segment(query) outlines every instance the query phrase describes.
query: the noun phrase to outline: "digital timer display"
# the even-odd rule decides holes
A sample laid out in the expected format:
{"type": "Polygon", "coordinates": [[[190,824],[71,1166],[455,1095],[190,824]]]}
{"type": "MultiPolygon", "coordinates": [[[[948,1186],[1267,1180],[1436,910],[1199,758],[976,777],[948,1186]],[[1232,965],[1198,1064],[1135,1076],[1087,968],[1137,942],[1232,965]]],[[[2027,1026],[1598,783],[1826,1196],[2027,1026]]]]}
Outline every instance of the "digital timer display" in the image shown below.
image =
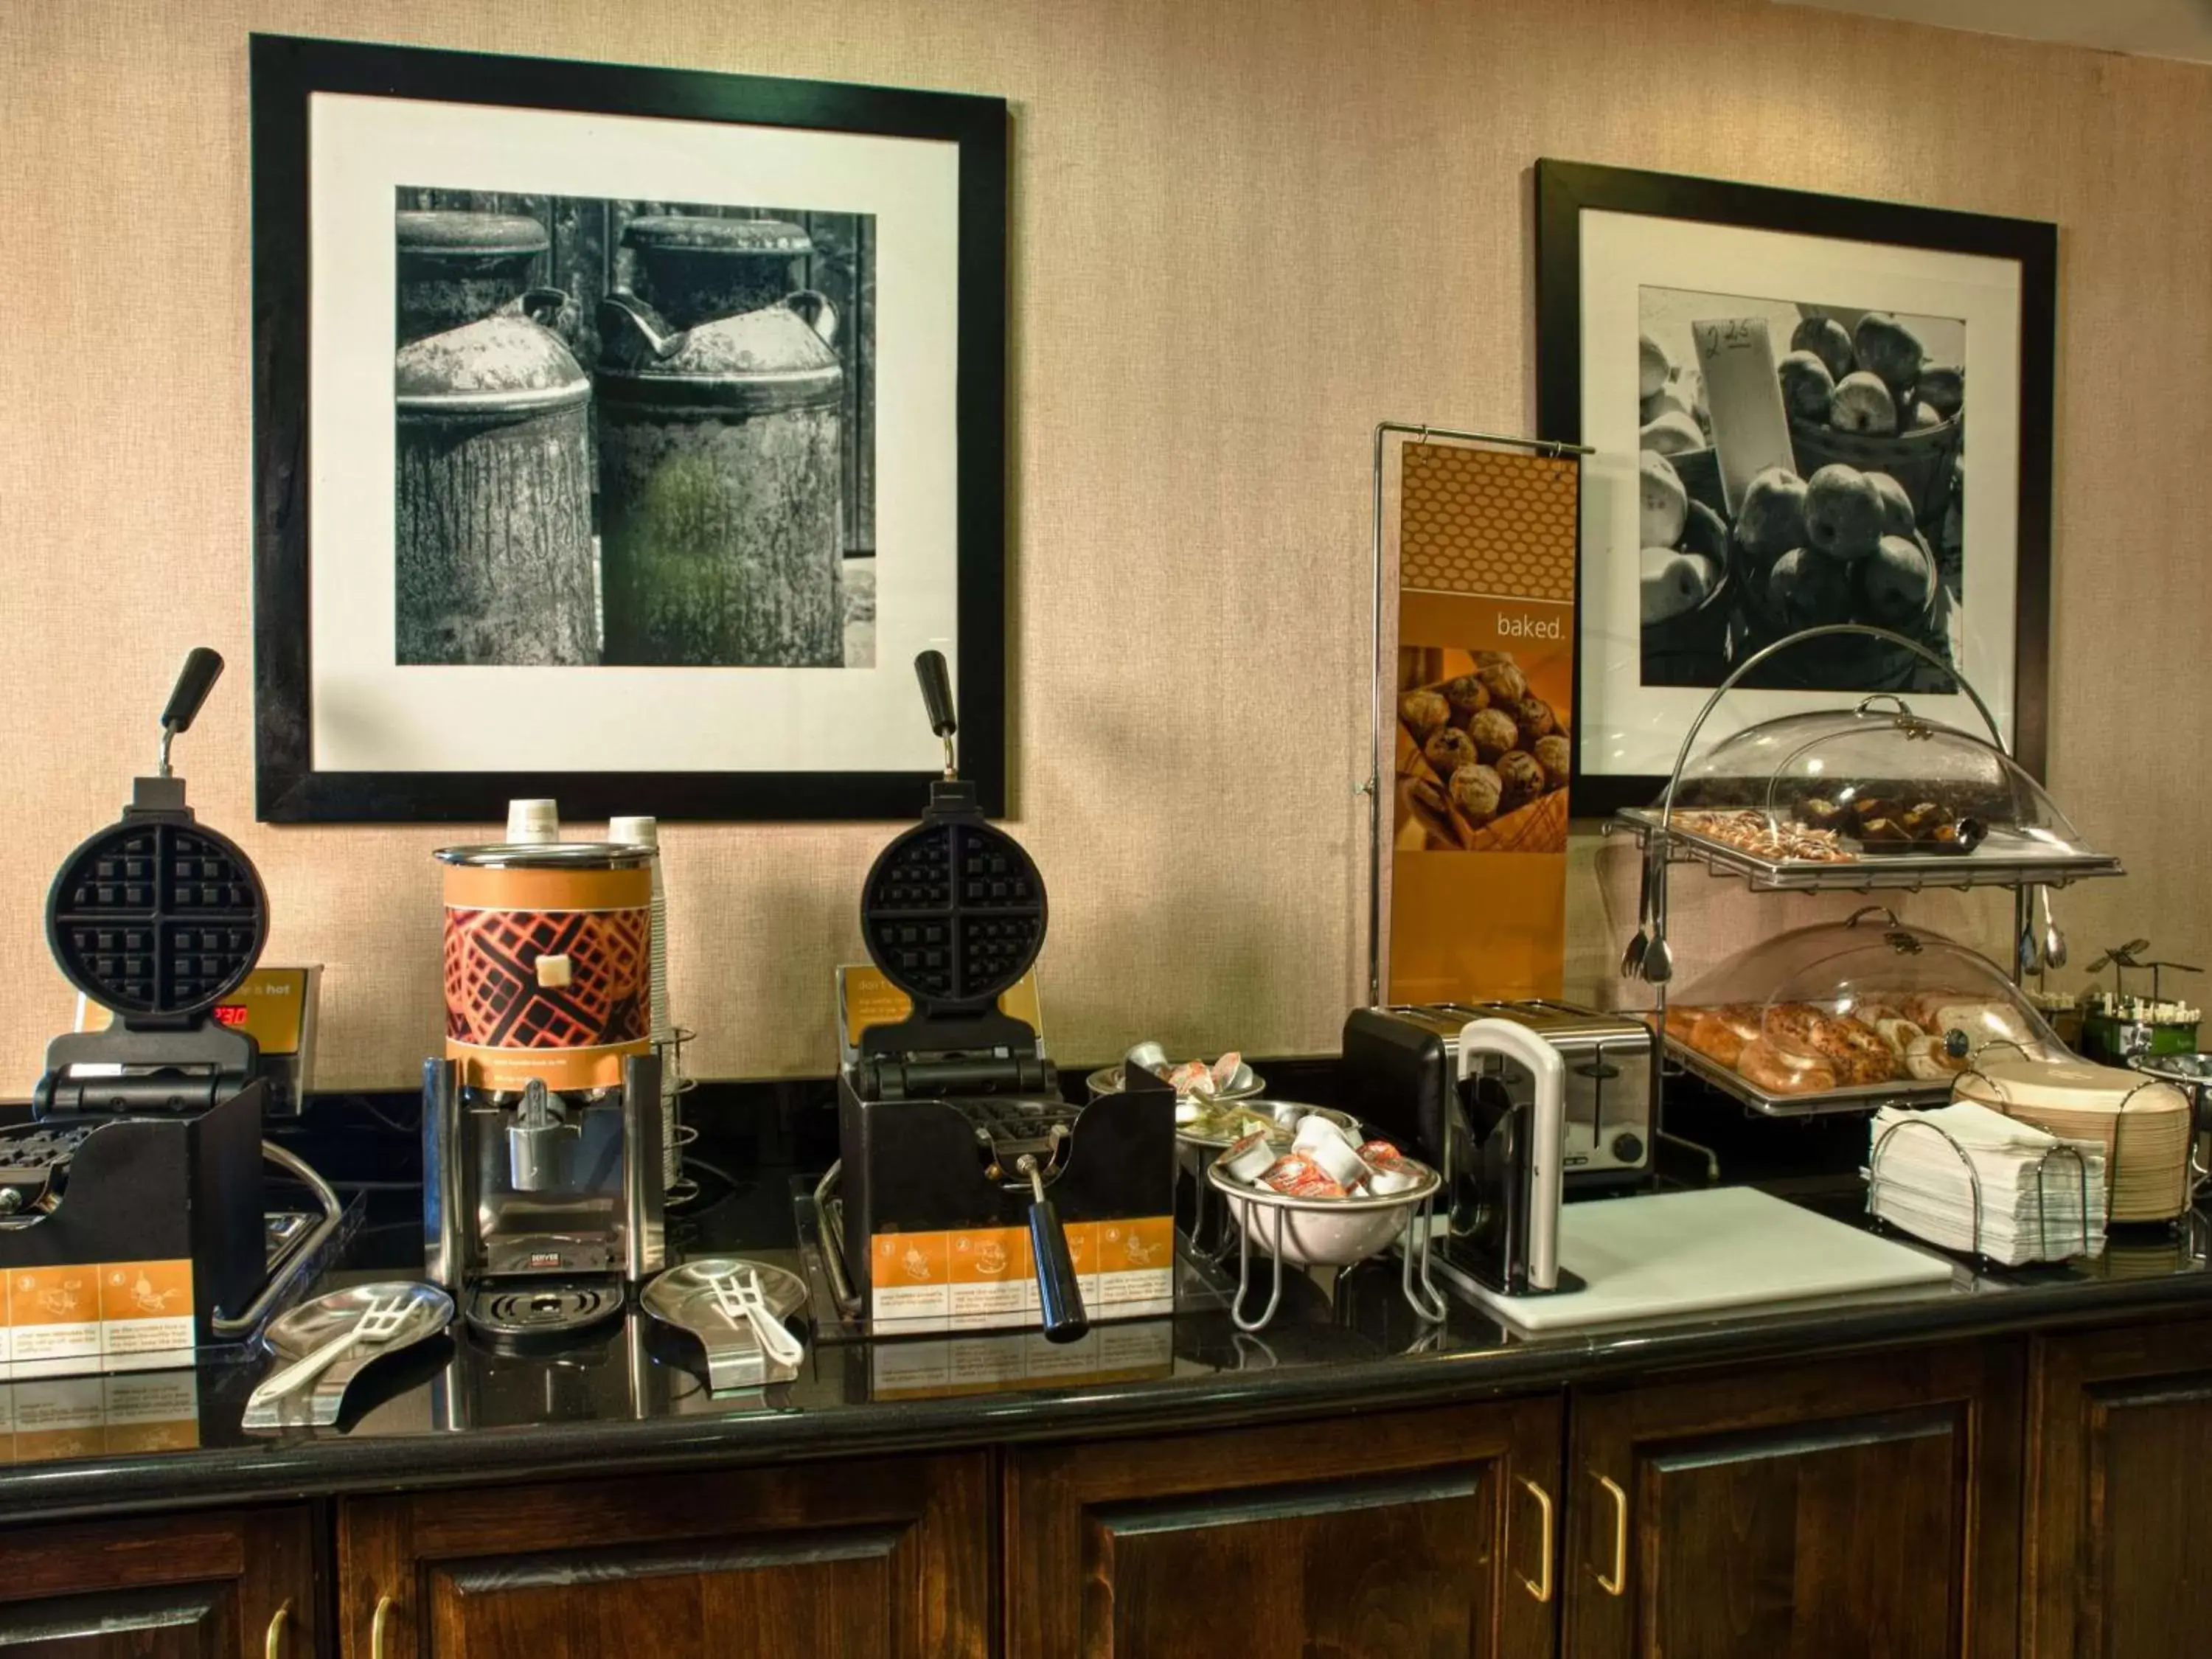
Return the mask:
{"type": "Polygon", "coordinates": [[[244,1006],[237,1004],[218,1004],[212,1011],[213,1017],[218,1024],[227,1027],[238,1028],[246,1026],[248,1020],[248,1011],[244,1006]]]}

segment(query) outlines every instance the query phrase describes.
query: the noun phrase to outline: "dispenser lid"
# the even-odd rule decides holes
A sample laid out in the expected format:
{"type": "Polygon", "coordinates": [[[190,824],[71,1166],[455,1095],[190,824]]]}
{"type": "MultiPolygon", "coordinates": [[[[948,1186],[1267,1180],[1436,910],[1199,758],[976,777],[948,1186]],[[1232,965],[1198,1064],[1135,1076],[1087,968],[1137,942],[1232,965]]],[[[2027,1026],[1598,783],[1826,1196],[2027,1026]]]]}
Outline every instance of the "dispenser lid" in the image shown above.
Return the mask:
{"type": "Polygon", "coordinates": [[[647,866],[653,859],[651,848],[604,842],[554,842],[550,843],[493,843],[459,845],[437,849],[433,856],[448,865],[481,868],[557,869],[627,869],[647,866]]]}

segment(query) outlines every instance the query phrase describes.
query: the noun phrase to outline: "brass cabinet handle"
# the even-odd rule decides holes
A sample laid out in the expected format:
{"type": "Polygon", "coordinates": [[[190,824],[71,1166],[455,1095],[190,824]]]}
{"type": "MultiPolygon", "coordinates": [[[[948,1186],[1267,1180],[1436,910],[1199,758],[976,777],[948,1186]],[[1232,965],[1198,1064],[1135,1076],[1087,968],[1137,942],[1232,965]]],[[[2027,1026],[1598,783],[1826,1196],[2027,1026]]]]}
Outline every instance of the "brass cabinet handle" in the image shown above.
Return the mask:
{"type": "Polygon", "coordinates": [[[1598,1584],[1609,1596],[1620,1596],[1625,1586],[1628,1536],[1628,1507],[1626,1496],[1622,1487],[1606,1476],[1594,1473],[1594,1477],[1613,1500],[1615,1519],[1613,1571],[1610,1578],[1603,1573],[1596,1573],[1598,1584]]]}
{"type": "Polygon", "coordinates": [[[1520,1482],[1538,1502],[1540,1521],[1540,1551],[1539,1576],[1533,1579],[1516,1571],[1525,1589],[1540,1603],[1549,1603],[1553,1595],[1553,1560],[1554,1547],[1554,1508],[1553,1499],[1540,1486],[1525,1475],[1516,1475],[1520,1482]]]}
{"type": "Polygon", "coordinates": [[[283,1650],[285,1629],[291,1607],[291,1601],[288,1600],[273,1613],[267,1628],[264,1649],[265,1659],[282,1659],[283,1650]]]}
{"type": "Polygon", "coordinates": [[[370,1649],[371,1659],[386,1659],[386,1631],[393,1598],[386,1595],[380,1596],[373,1615],[370,1649]]]}

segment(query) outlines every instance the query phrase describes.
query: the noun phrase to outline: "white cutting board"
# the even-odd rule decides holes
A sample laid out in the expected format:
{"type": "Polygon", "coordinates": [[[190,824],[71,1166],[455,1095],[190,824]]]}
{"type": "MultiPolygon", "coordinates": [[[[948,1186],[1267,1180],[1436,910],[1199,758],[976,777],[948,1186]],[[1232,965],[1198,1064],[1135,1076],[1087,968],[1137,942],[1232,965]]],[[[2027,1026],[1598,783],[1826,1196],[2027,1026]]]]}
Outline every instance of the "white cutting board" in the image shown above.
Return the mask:
{"type": "Polygon", "coordinates": [[[1585,1201],[1562,1206],[1559,1265],[1586,1281],[1582,1291],[1532,1297],[1504,1297],[1468,1286],[1488,1309],[1521,1329],[1540,1333],[1808,1301],[1952,1281],[1953,1267],[1945,1260],[1833,1220],[1751,1188],[1726,1188],[1585,1201]]]}

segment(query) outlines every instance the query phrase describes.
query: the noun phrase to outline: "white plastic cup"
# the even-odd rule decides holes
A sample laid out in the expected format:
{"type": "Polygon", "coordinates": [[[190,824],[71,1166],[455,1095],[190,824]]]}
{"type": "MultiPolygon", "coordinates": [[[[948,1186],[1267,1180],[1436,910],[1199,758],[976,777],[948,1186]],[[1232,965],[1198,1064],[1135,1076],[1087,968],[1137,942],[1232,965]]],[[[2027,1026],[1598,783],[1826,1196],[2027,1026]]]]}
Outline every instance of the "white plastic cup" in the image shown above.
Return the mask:
{"type": "Polygon", "coordinates": [[[508,803],[506,838],[509,845],[539,845],[557,842],[561,835],[556,801],[548,799],[513,799],[508,803]]]}
{"type": "Polygon", "coordinates": [[[1333,1145],[1352,1153],[1357,1163],[1356,1145],[1348,1132],[1330,1119],[1314,1114],[1302,1118],[1297,1124],[1292,1145],[1295,1151],[1310,1155],[1316,1147],[1333,1145]]]}
{"type": "MultiPolygon", "coordinates": [[[[1341,1139],[1340,1130],[1333,1135],[1318,1137],[1312,1146],[1302,1149],[1305,1155],[1349,1192],[1369,1180],[1373,1172],[1352,1147],[1341,1139]]],[[[1326,1121],[1309,1118],[1308,1123],[1326,1121]]]]}

